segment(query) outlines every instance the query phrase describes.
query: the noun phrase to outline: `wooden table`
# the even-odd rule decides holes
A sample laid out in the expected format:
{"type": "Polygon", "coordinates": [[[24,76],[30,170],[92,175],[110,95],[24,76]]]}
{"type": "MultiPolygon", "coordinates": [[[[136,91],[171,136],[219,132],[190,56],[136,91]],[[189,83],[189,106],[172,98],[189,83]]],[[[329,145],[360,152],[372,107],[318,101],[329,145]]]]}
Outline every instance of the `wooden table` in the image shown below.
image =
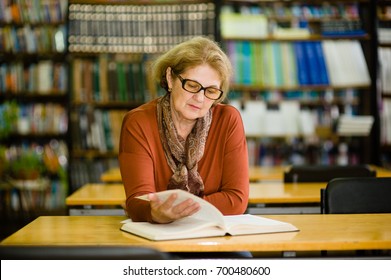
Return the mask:
{"type": "Polygon", "coordinates": [[[320,197],[321,189],[326,187],[327,183],[326,182],[320,183],[285,183],[281,181],[272,181],[266,182],[250,183],[249,204],[246,212],[253,214],[285,214],[289,213],[296,214],[304,213],[311,214],[318,214],[321,212],[320,205],[320,197]]]}
{"type": "Polygon", "coordinates": [[[339,214],[335,215],[329,214],[314,214],[310,215],[303,214],[299,215],[281,215],[263,216],[293,224],[298,228],[299,232],[265,234],[255,235],[216,237],[193,239],[155,242],[124,232],[120,231],[121,221],[126,218],[122,216],[44,216],[40,217],[2,241],[0,245],[81,245],[85,246],[92,245],[100,245],[143,246],[152,247],[165,252],[210,252],[215,251],[222,252],[241,251],[264,252],[290,252],[332,250],[340,251],[355,250],[391,250],[391,214],[339,214]]]}
{"type": "MultiPolygon", "coordinates": [[[[257,183],[250,183],[249,206],[248,213],[255,214],[308,213],[320,213],[320,189],[326,186],[326,183],[294,183],[272,182],[261,182],[257,183]]],[[[70,215],[121,215],[124,213],[121,205],[125,204],[125,193],[123,184],[118,183],[116,184],[87,184],[81,187],[66,199],[66,204],[69,208],[70,215]]]]}
{"type": "Polygon", "coordinates": [[[69,215],[122,215],[125,213],[122,206],[125,202],[126,197],[123,184],[121,182],[116,184],[87,184],[81,187],[72,194],[66,198],[66,204],[69,209],[69,215]]]}
{"type": "MultiPolygon", "coordinates": [[[[283,173],[286,166],[258,166],[256,167],[250,167],[249,172],[250,182],[261,181],[282,181],[283,177],[283,173]]],[[[119,168],[113,168],[103,173],[100,178],[102,182],[110,183],[115,182],[122,182],[122,179],[119,168]]]]}
{"type": "MultiPolygon", "coordinates": [[[[253,166],[249,168],[249,182],[266,181],[283,181],[283,175],[284,171],[290,166],[253,166]]],[[[112,182],[122,182],[122,180],[119,168],[114,168],[104,172],[101,176],[101,181],[109,183],[112,182]]],[[[377,171],[377,177],[391,177],[391,170],[381,167],[370,165],[370,167],[377,171]]]]}

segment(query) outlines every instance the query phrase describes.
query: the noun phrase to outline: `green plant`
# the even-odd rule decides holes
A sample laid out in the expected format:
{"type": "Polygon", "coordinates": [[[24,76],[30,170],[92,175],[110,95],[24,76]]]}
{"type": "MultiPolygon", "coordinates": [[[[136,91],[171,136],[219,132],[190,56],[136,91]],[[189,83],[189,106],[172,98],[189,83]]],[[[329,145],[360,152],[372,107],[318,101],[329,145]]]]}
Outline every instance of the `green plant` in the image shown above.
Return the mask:
{"type": "Polygon", "coordinates": [[[6,138],[14,129],[18,118],[18,106],[16,102],[14,101],[7,101],[0,105],[0,139],[6,138]]]}
{"type": "Polygon", "coordinates": [[[32,151],[25,151],[16,158],[9,161],[7,170],[12,178],[25,180],[32,179],[37,179],[45,173],[46,169],[45,164],[44,164],[41,156],[36,153],[32,151]]]}

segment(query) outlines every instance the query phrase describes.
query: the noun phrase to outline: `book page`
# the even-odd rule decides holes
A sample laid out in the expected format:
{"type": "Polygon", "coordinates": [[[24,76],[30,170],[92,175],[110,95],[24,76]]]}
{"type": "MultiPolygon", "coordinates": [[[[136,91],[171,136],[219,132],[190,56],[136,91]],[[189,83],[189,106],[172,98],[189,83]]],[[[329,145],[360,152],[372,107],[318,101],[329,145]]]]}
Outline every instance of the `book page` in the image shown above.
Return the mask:
{"type": "Polygon", "coordinates": [[[220,227],[216,226],[215,222],[210,221],[210,222],[192,217],[188,217],[166,224],[152,224],[148,222],[133,222],[129,220],[122,222],[124,223],[121,228],[124,231],[132,233],[136,235],[144,237],[151,240],[168,240],[181,239],[205,237],[216,236],[223,236],[226,234],[224,229],[220,227]]]}
{"type": "Polygon", "coordinates": [[[272,219],[256,216],[248,214],[238,215],[224,216],[225,223],[227,227],[227,233],[234,235],[265,233],[283,232],[292,231],[299,231],[296,227],[288,223],[272,219]]]}
{"type": "MultiPolygon", "coordinates": [[[[186,191],[178,189],[173,190],[169,190],[155,193],[159,198],[159,199],[163,201],[167,199],[170,195],[176,193],[177,195],[177,199],[174,205],[176,205],[188,199],[192,199],[200,204],[200,210],[196,213],[190,217],[196,218],[202,220],[210,221],[214,222],[217,226],[224,228],[224,221],[222,213],[214,206],[205,200],[186,191]]],[[[141,199],[148,200],[148,195],[144,195],[137,198],[141,199]]]]}

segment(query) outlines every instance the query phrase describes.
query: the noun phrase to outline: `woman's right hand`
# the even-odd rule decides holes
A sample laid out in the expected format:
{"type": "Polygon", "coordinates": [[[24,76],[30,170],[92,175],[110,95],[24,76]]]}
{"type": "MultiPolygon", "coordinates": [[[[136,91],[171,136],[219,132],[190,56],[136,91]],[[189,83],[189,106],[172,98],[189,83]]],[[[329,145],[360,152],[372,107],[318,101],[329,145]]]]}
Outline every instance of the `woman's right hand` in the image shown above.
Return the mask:
{"type": "Polygon", "coordinates": [[[168,197],[167,200],[163,201],[160,200],[157,195],[152,193],[148,195],[150,201],[151,211],[152,220],[157,223],[170,223],[174,221],[191,215],[197,212],[200,208],[199,203],[195,202],[191,199],[188,199],[174,206],[174,203],[177,198],[177,194],[173,194],[168,197]]]}

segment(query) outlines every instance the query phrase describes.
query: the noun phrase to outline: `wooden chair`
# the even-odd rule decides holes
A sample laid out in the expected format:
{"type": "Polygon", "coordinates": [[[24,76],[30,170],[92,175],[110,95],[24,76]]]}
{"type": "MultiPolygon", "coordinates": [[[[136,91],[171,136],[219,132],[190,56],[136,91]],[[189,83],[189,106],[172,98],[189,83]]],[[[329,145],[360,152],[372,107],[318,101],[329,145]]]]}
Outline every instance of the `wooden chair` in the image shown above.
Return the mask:
{"type": "Polygon", "coordinates": [[[321,213],[328,214],[335,214],[372,213],[391,213],[391,177],[373,178],[356,178],[339,178],[331,180],[327,185],[326,188],[321,190],[321,213]]]}
{"type": "Polygon", "coordinates": [[[337,165],[294,165],[288,170],[284,171],[284,182],[290,183],[299,182],[328,182],[332,179],[336,178],[349,177],[376,177],[376,171],[371,169],[366,165],[349,165],[345,166],[337,165]]]}
{"type": "Polygon", "coordinates": [[[2,245],[0,248],[0,256],[2,260],[50,260],[54,259],[59,260],[136,260],[163,260],[172,259],[171,255],[152,248],[142,247],[108,246],[27,246],[29,245],[14,246],[2,245]]]}

